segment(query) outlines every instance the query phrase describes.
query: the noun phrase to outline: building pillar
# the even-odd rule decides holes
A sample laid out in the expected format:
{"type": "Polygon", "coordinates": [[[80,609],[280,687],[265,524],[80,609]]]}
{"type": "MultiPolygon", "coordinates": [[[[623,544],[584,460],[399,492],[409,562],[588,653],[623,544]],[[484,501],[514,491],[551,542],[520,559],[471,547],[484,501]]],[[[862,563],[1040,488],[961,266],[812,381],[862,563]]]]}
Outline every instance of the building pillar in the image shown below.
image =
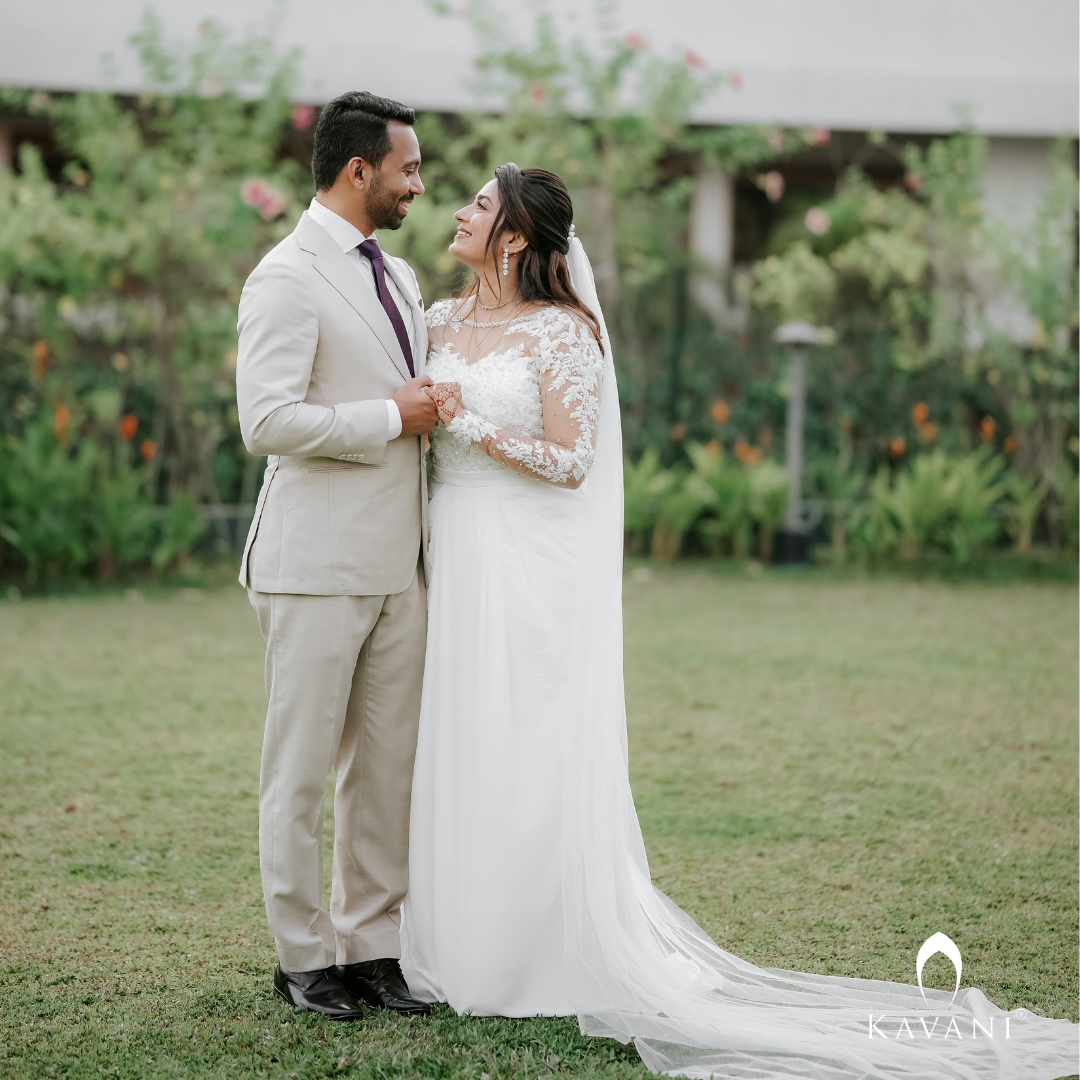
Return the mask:
{"type": "MultiPolygon", "coordinates": [[[[1028,255],[1034,254],[1034,227],[1041,204],[1053,182],[1051,140],[1046,138],[990,137],[982,180],[984,217],[992,230],[1004,229],[1028,255]]],[[[1006,286],[987,302],[986,315],[992,326],[1022,345],[1030,339],[1034,326],[1032,314],[1014,287],[1006,286]]],[[[1061,236],[1067,236],[1073,223],[1063,219],[1061,236]]]]}
{"type": "Polygon", "coordinates": [[[691,285],[693,299],[711,315],[718,327],[731,328],[739,318],[730,301],[728,287],[733,263],[735,192],[733,177],[720,169],[702,164],[696,175],[696,186],[690,209],[690,247],[696,263],[691,285]]]}

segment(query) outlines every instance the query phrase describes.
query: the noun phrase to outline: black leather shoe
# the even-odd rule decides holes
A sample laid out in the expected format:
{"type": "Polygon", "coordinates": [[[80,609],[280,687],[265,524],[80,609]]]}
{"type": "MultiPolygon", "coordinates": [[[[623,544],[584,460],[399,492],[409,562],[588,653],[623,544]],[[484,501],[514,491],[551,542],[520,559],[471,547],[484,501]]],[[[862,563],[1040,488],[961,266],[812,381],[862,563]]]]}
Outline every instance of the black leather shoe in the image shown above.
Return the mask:
{"type": "Polygon", "coordinates": [[[305,972],[289,972],[282,969],[279,964],[274,973],[274,991],[289,1004],[322,1015],[331,1020],[348,1021],[362,1020],[364,1015],[363,1005],[344,987],[335,967],[305,972]]]}
{"type": "Polygon", "coordinates": [[[431,1005],[412,996],[403,977],[398,960],[387,958],[337,967],[342,984],[357,1000],[372,1008],[383,1008],[407,1015],[431,1015],[431,1005]]]}

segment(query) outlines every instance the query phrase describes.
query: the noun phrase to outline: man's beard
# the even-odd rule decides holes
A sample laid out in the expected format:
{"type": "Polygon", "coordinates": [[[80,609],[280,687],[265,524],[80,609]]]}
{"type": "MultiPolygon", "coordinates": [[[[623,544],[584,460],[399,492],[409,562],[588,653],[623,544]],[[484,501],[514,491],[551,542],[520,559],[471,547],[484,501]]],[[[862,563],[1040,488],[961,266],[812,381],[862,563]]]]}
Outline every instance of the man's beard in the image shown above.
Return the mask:
{"type": "Polygon", "coordinates": [[[403,198],[410,203],[413,197],[411,192],[404,196],[395,194],[387,188],[378,172],[374,172],[365,199],[365,210],[375,229],[397,230],[401,227],[405,216],[401,211],[399,204],[403,198]]]}

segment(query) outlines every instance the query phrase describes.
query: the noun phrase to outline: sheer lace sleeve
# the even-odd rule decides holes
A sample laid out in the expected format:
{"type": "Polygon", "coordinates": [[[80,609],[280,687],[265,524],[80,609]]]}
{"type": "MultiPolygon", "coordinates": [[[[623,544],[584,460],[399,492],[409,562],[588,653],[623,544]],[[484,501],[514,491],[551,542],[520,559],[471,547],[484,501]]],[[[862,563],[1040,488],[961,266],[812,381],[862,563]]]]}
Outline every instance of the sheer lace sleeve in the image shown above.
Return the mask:
{"type": "Polygon", "coordinates": [[[600,349],[590,331],[574,317],[560,311],[561,318],[534,340],[532,347],[539,364],[539,381],[543,421],[543,438],[536,438],[494,424],[461,407],[447,425],[447,431],[477,444],[488,456],[514,470],[564,487],[577,488],[585,480],[594,456],[603,366],[600,349]]]}

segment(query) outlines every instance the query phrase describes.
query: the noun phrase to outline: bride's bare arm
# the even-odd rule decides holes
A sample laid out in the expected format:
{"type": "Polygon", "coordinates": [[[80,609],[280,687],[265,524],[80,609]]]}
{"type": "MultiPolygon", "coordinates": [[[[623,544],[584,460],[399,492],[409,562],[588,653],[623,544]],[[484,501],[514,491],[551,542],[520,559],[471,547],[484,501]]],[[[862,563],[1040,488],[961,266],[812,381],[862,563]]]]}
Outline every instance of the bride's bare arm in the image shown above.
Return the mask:
{"type": "Polygon", "coordinates": [[[459,383],[443,383],[427,388],[448,431],[478,445],[488,456],[514,470],[567,488],[577,488],[584,481],[594,457],[603,366],[600,350],[592,336],[583,333],[570,340],[562,339],[540,341],[541,370],[540,383],[544,437],[539,439],[491,423],[465,408],[459,383]]]}

